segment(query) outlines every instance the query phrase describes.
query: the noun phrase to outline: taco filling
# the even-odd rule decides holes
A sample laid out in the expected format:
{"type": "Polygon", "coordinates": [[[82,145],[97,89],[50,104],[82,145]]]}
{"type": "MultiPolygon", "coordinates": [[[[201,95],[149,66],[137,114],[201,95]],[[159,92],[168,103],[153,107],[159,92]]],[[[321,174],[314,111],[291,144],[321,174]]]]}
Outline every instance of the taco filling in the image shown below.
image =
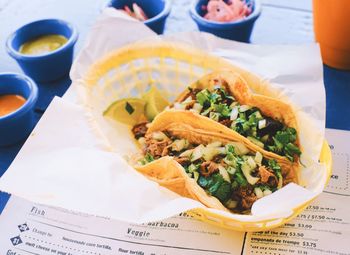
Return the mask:
{"type": "MultiPolygon", "coordinates": [[[[287,181],[283,179],[281,166],[273,159],[267,159],[259,152],[251,152],[244,144],[237,142],[223,143],[218,141],[207,144],[191,142],[188,140],[172,134],[167,131],[159,131],[148,133],[144,136],[140,136],[139,130],[140,126],[134,129],[134,134],[138,139],[143,148],[143,153],[144,157],[139,161],[139,165],[146,165],[151,162],[164,157],[170,156],[182,166],[183,171],[199,185],[207,194],[216,198],[229,210],[240,213],[249,211],[256,200],[270,194],[285,185],[287,181]]],[[[143,130],[147,127],[142,124],[143,130]]],[[[229,100],[233,101],[230,97],[229,100]]]]}
{"type": "Polygon", "coordinates": [[[248,139],[256,145],[266,150],[288,158],[290,161],[294,161],[296,157],[300,156],[301,152],[297,144],[297,133],[296,129],[287,126],[281,122],[265,115],[256,107],[240,104],[230,93],[226,83],[222,82],[211,90],[207,89],[201,89],[188,87],[188,92],[180,101],[173,104],[173,109],[188,110],[207,117],[237,132],[248,139]]]}

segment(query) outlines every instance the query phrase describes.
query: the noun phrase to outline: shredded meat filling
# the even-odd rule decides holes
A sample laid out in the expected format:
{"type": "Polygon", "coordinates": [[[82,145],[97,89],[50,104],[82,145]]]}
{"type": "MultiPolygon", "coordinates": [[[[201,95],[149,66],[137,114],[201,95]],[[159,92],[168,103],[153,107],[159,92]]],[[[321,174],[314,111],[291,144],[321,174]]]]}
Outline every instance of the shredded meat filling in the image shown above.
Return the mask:
{"type": "Polygon", "coordinates": [[[200,166],[200,171],[203,176],[207,177],[218,171],[218,164],[214,162],[210,161],[205,161],[207,162],[203,162],[200,166]]]}
{"type": "Polygon", "coordinates": [[[194,100],[196,100],[196,94],[201,91],[201,89],[195,88],[190,90],[189,90],[188,94],[185,94],[187,95],[183,98],[185,99],[189,97],[189,96],[194,100]]]}
{"type": "Polygon", "coordinates": [[[259,172],[260,178],[260,182],[263,184],[268,184],[269,186],[273,186],[273,187],[277,186],[278,181],[276,176],[264,166],[260,166],[258,170],[259,172]]]}
{"type": "Polygon", "coordinates": [[[146,137],[146,149],[145,147],[146,153],[150,153],[153,157],[158,158],[162,156],[164,152],[164,150],[168,150],[168,147],[171,142],[170,140],[166,140],[158,141],[150,137],[146,137]]]}
{"type": "Polygon", "coordinates": [[[254,202],[258,199],[254,192],[252,187],[251,186],[247,186],[245,187],[241,187],[236,191],[236,195],[239,197],[240,201],[240,203],[239,204],[243,211],[244,210],[250,210],[254,202]]]}
{"type": "Polygon", "coordinates": [[[187,110],[192,109],[195,103],[194,99],[192,102],[191,100],[191,102],[187,104],[185,109],[187,110]]]}
{"type": "Polygon", "coordinates": [[[148,129],[147,126],[148,122],[144,122],[136,125],[132,128],[132,132],[134,135],[135,139],[140,139],[138,138],[144,137],[148,129]]]}
{"type": "Polygon", "coordinates": [[[232,123],[232,120],[228,119],[224,119],[218,122],[227,127],[230,127],[232,123]]]}
{"type": "Polygon", "coordinates": [[[179,164],[183,166],[185,165],[189,165],[191,163],[189,159],[186,157],[174,157],[174,160],[178,162],[179,164]]]}

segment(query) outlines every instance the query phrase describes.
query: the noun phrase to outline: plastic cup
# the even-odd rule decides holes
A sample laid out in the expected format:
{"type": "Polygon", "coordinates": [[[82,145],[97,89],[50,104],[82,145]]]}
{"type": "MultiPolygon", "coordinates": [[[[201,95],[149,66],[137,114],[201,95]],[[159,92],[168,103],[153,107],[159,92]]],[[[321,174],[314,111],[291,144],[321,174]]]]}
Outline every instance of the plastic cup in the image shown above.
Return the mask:
{"type": "Polygon", "coordinates": [[[325,64],[338,69],[350,70],[350,0],[339,0],[335,1],[329,0],[313,0],[314,26],[316,41],[320,43],[321,52],[323,61],[325,64]]]}
{"type": "Polygon", "coordinates": [[[106,7],[113,7],[117,9],[123,9],[125,5],[132,9],[132,4],[135,3],[142,8],[142,9],[148,17],[149,19],[143,22],[147,26],[151,29],[158,34],[162,34],[163,33],[167,17],[169,16],[171,8],[171,4],[170,0],[146,0],[148,1],[142,0],[112,0],[107,3],[106,7]]]}
{"type": "Polygon", "coordinates": [[[38,89],[36,85],[33,80],[28,77],[24,75],[13,73],[0,73],[0,96],[3,95],[14,94],[19,95],[25,98],[26,102],[20,108],[15,111],[4,116],[0,116],[0,146],[6,146],[14,144],[26,138],[32,130],[34,123],[34,112],[33,112],[36,102],[38,98],[38,89]]]}
{"type": "Polygon", "coordinates": [[[244,19],[232,22],[217,22],[208,20],[204,18],[204,12],[202,6],[208,4],[209,0],[195,0],[192,4],[190,11],[190,15],[197,25],[199,30],[210,33],[222,38],[244,42],[250,42],[251,35],[255,22],[261,13],[261,4],[259,0],[246,0],[245,2],[252,5],[252,13],[244,19]]]}
{"type": "Polygon", "coordinates": [[[48,19],[44,20],[41,20],[30,23],[18,29],[8,37],[6,47],[7,45],[7,50],[10,56],[14,58],[24,72],[26,74],[36,81],[41,82],[49,82],[61,78],[69,73],[73,59],[73,49],[78,37],[77,29],[71,24],[65,21],[56,19],[48,19]],[[50,34],[56,34],[65,36],[68,40],[63,46],[51,52],[38,55],[28,55],[20,53],[19,50],[22,44],[37,37],[50,34]]]}

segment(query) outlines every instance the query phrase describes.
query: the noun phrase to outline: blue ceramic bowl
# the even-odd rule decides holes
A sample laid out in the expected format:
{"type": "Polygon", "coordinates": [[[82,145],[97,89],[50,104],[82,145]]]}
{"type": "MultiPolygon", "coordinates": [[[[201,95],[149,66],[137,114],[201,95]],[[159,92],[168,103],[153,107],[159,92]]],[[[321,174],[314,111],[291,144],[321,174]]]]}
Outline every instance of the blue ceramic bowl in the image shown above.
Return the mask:
{"type": "Polygon", "coordinates": [[[9,145],[14,144],[24,139],[29,135],[33,128],[34,124],[34,115],[33,111],[38,97],[38,89],[34,81],[28,77],[24,75],[12,73],[0,73],[0,95],[14,94],[23,96],[26,100],[25,104],[21,107],[15,111],[9,114],[4,116],[0,116],[0,146],[5,146],[9,145]]]}
{"type": "Polygon", "coordinates": [[[166,20],[170,13],[171,8],[171,4],[170,0],[146,0],[148,1],[142,0],[112,0],[108,2],[107,7],[113,7],[117,9],[123,9],[125,5],[131,8],[133,2],[140,6],[145,13],[149,19],[144,22],[148,27],[158,34],[162,34],[163,33],[166,20]]]}
{"type": "Polygon", "coordinates": [[[222,38],[244,42],[250,42],[250,38],[255,22],[261,13],[261,5],[260,0],[245,0],[246,3],[252,6],[252,12],[249,16],[244,19],[238,21],[232,22],[220,22],[210,21],[204,18],[205,11],[202,10],[202,6],[208,4],[209,0],[195,0],[192,4],[190,11],[190,14],[192,18],[196,23],[200,31],[211,33],[217,36],[222,38]]]}
{"type": "Polygon", "coordinates": [[[65,21],[56,19],[48,19],[44,20],[41,20],[30,23],[18,29],[8,37],[6,46],[8,53],[14,58],[26,74],[36,81],[41,82],[47,82],[56,80],[68,74],[72,64],[73,56],[73,49],[78,37],[77,29],[71,24],[65,21]],[[68,39],[67,43],[54,51],[39,55],[27,55],[19,53],[20,46],[24,43],[37,37],[50,34],[58,34],[64,36],[68,39]]]}

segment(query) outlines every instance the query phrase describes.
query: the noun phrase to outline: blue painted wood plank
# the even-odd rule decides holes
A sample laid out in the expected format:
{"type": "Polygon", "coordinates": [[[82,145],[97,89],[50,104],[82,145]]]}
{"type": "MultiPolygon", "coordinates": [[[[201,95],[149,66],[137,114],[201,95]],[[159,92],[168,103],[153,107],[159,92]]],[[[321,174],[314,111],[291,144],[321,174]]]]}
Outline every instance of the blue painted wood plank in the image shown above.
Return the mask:
{"type": "Polygon", "coordinates": [[[262,0],[262,4],[265,6],[272,6],[280,8],[292,9],[302,11],[312,11],[312,0],[262,0]]]}

